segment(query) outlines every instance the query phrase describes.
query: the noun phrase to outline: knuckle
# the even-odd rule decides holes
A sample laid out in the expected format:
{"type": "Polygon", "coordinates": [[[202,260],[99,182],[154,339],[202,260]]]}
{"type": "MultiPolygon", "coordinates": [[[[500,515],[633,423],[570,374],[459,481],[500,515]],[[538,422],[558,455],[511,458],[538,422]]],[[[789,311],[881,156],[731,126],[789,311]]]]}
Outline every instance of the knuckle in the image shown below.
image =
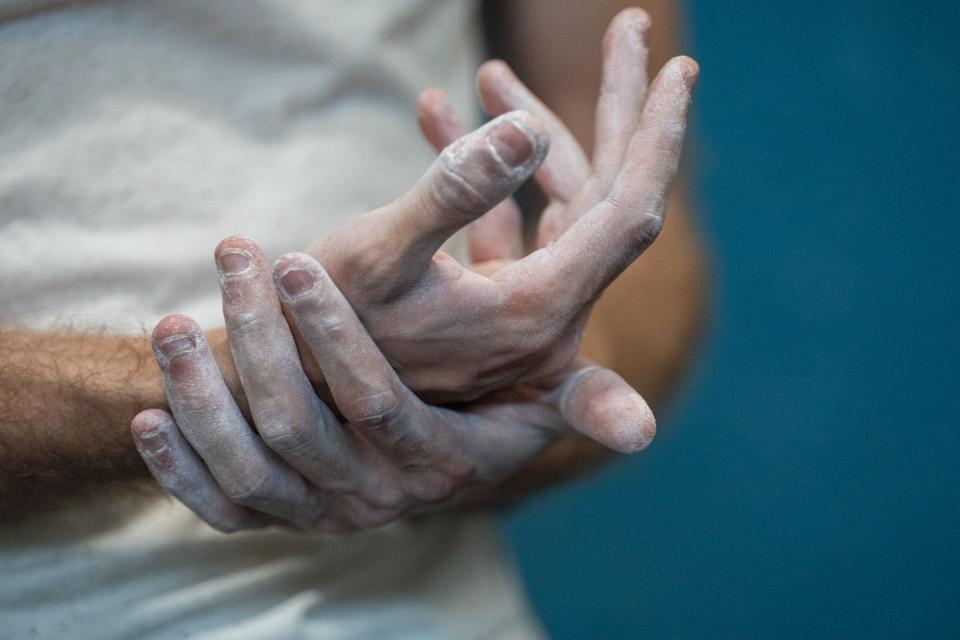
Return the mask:
{"type": "Polygon", "coordinates": [[[421,468],[420,472],[409,476],[405,488],[408,494],[420,502],[427,503],[438,503],[449,499],[460,489],[472,481],[476,474],[476,467],[464,461],[449,460],[441,465],[433,465],[429,468],[421,468]]]}
{"type": "Polygon", "coordinates": [[[476,474],[476,467],[466,462],[454,462],[447,465],[446,472],[451,481],[454,490],[472,481],[476,474]]]}
{"type": "Polygon", "coordinates": [[[225,322],[229,330],[235,334],[252,335],[257,335],[261,333],[264,327],[262,315],[255,310],[243,305],[235,303],[224,304],[223,309],[225,322]]]}
{"type": "Polygon", "coordinates": [[[371,430],[376,430],[388,428],[396,423],[401,418],[401,405],[399,397],[394,390],[386,390],[372,394],[360,396],[350,401],[347,406],[343,408],[345,414],[349,421],[371,430]]]}
{"type": "Polygon", "coordinates": [[[334,309],[329,312],[324,312],[312,321],[312,326],[314,334],[319,337],[331,341],[336,341],[343,337],[347,329],[347,327],[342,317],[334,309]]]}
{"type": "Polygon", "coordinates": [[[312,441],[313,431],[305,420],[272,420],[266,422],[259,430],[263,440],[272,450],[285,454],[299,453],[309,448],[312,441]]]}
{"type": "Polygon", "coordinates": [[[641,244],[645,246],[653,242],[659,235],[663,225],[663,205],[659,203],[651,203],[651,206],[643,211],[637,223],[636,235],[641,244]]]}
{"type": "Polygon", "coordinates": [[[421,434],[408,430],[397,430],[389,434],[389,446],[391,451],[396,458],[401,469],[406,472],[418,473],[430,469],[436,461],[434,451],[428,447],[426,439],[421,434]]]}
{"type": "MultiPolygon", "coordinates": [[[[431,183],[431,194],[437,205],[461,217],[471,218],[484,211],[491,205],[490,184],[487,178],[481,181],[472,180],[467,177],[466,165],[464,161],[464,146],[455,144],[447,147],[439,157],[435,178],[431,183]]],[[[491,171],[495,173],[497,169],[491,166],[491,171]]]]}
{"type": "Polygon", "coordinates": [[[233,502],[254,508],[272,500],[275,485],[272,472],[268,469],[253,467],[244,471],[240,476],[225,483],[224,491],[233,502]]]}
{"type": "Polygon", "coordinates": [[[660,234],[664,220],[664,213],[666,209],[666,198],[664,194],[658,192],[647,194],[635,202],[633,197],[625,199],[620,195],[609,193],[603,197],[603,201],[615,214],[616,218],[631,221],[633,234],[643,247],[649,244],[660,234]]]}
{"type": "Polygon", "coordinates": [[[424,503],[438,503],[450,498],[461,483],[455,476],[437,472],[428,472],[417,475],[408,482],[407,492],[418,501],[424,503]]]}

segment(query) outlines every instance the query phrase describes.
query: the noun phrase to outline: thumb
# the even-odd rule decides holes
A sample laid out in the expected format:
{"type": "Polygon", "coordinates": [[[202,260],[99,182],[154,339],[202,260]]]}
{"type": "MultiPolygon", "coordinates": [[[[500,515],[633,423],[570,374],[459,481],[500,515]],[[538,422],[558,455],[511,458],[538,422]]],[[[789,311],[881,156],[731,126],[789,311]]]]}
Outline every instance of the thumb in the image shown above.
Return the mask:
{"type": "Polygon", "coordinates": [[[324,239],[319,250],[323,263],[336,274],[340,262],[364,267],[353,271],[362,272],[366,283],[375,283],[376,292],[390,298],[419,280],[439,248],[455,231],[481,216],[509,196],[530,177],[545,157],[549,143],[545,127],[536,116],[524,111],[515,111],[503,115],[449,144],[411,190],[389,205],[369,213],[324,239]]]}
{"type": "Polygon", "coordinates": [[[579,433],[613,450],[623,453],[636,453],[647,447],[653,439],[656,432],[656,421],[651,409],[644,399],[620,376],[611,370],[595,365],[580,368],[568,376],[554,392],[554,401],[567,424],[579,433]]]}

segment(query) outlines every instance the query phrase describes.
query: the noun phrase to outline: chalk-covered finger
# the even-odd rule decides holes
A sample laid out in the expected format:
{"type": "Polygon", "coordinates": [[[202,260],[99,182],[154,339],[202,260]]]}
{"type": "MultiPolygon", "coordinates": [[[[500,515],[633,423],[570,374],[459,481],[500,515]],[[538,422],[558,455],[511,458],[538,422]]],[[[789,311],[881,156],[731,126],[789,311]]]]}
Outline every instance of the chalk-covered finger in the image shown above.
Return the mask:
{"type": "Polygon", "coordinates": [[[635,453],[647,447],[653,439],[656,431],[656,423],[653,413],[644,399],[621,377],[611,370],[596,366],[589,366],[572,373],[554,392],[557,406],[566,424],[581,434],[613,450],[624,453],[635,453]]]}
{"type": "Polygon", "coordinates": [[[219,486],[203,462],[179,431],[172,417],[163,410],[151,409],[139,413],[131,422],[131,431],[138,451],[156,480],[162,487],[215,529],[227,533],[247,529],[265,527],[269,522],[250,510],[231,501],[219,486]]]}
{"type": "Polygon", "coordinates": [[[687,122],[687,114],[698,71],[696,63],[691,58],[679,57],[670,61],[659,74],[651,86],[638,129],[633,136],[625,154],[622,168],[605,197],[574,223],[550,248],[551,259],[538,272],[543,284],[558,294],[555,298],[567,307],[571,300],[585,304],[594,299],[654,241],[662,227],[668,194],[677,171],[687,122]]]}
{"type": "Polygon", "coordinates": [[[346,419],[404,471],[427,471],[439,464],[443,457],[457,457],[456,442],[450,433],[434,424],[424,407],[402,383],[367,333],[348,302],[319,264],[306,254],[289,254],[279,259],[275,267],[275,278],[283,301],[316,359],[329,385],[337,406],[346,419]]]}
{"type": "Polygon", "coordinates": [[[219,485],[232,501],[306,528],[315,528],[323,515],[318,499],[308,488],[304,480],[269,449],[247,423],[224,381],[199,325],[186,316],[174,315],[163,318],[153,332],[154,352],[161,369],[168,400],[177,425],[192,447],[201,457],[219,485]]]}
{"type": "Polygon", "coordinates": [[[250,238],[230,237],[221,242],[215,252],[221,287],[224,317],[231,351],[256,428],[264,442],[319,488],[330,491],[363,491],[365,483],[373,482],[370,474],[360,459],[353,440],[342,428],[337,418],[316,395],[300,363],[300,357],[289,326],[283,315],[272,276],[272,270],[259,247],[250,238]]]}
{"type": "Polygon", "coordinates": [[[648,31],[651,23],[649,15],[640,8],[630,8],[622,11],[615,17],[605,35],[603,42],[603,66],[601,90],[597,106],[594,151],[594,172],[599,182],[608,186],[617,175],[628,144],[639,123],[646,96],[647,86],[648,31]]]}
{"type": "MultiPolygon", "coordinates": [[[[523,256],[523,245],[521,212],[513,198],[507,198],[471,223],[467,228],[470,261],[474,263],[502,259],[517,259],[523,256]]],[[[440,89],[430,89],[420,94],[417,103],[418,123],[424,136],[436,150],[440,151],[465,132],[461,122],[457,119],[449,100],[440,89]]]]}

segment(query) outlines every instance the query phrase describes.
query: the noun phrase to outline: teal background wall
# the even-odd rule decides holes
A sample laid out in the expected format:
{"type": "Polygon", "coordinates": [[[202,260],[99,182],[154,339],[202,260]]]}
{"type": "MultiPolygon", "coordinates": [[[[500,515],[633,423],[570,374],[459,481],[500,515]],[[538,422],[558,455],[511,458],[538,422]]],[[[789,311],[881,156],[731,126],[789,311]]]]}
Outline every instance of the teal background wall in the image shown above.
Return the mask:
{"type": "Polygon", "coordinates": [[[537,609],[555,638],[960,638],[960,334],[960,4],[942,2],[835,1],[798,3],[694,1],[688,3],[692,51],[703,67],[697,99],[694,165],[702,220],[714,254],[715,307],[706,346],[671,411],[661,416],[660,434],[651,449],[580,484],[539,496],[503,521],[537,609]]]}

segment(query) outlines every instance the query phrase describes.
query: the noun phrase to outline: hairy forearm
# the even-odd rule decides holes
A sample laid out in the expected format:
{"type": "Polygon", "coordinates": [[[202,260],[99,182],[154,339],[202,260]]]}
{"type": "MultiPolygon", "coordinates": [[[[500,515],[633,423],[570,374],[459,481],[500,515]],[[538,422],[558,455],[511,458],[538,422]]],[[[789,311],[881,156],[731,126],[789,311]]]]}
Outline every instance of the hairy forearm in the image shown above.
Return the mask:
{"type": "Polygon", "coordinates": [[[90,334],[61,334],[9,329],[0,333],[0,461],[0,508],[6,514],[101,483],[144,475],[145,470],[128,434],[130,418],[145,407],[163,405],[163,392],[147,338],[90,334]]]}
{"type": "MultiPolygon", "coordinates": [[[[133,444],[129,429],[131,418],[145,408],[167,406],[160,377],[147,337],[106,335],[101,333],[57,333],[10,329],[0,330],[0,519],[40,507],[48,501],[66,498],[109,483],[147,477],[146,469],[133,444]]],[[[211,343],[221,344],[220,354],[226,350],[221,332],[211,332],[211,343]]]]}

